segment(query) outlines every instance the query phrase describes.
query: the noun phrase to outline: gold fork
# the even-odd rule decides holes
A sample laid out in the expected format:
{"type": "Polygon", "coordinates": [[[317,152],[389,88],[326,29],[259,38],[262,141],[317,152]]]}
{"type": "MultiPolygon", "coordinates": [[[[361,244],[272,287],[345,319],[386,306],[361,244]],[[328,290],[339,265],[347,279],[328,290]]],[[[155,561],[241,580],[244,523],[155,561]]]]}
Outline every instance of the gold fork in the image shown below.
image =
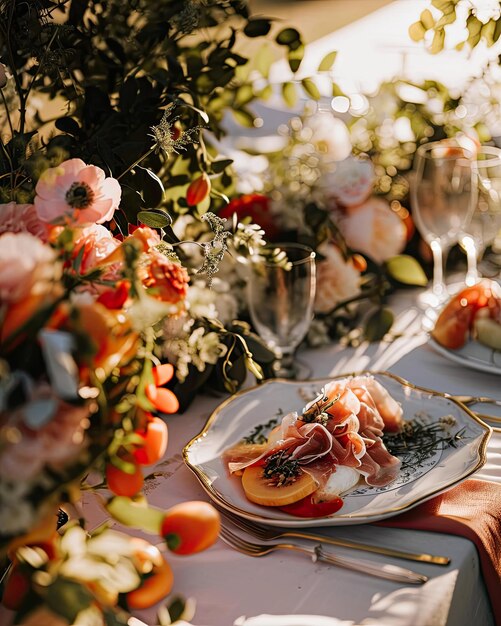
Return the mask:
{"type": "Polygon", "coordinates": [[[390,557],[445,566],[450,563],[450,558],[445,556],[441,556],[424,553],[416,553],[337,538],[292,530],[285,531],[264,527],[247,519],[241,518],[225,509],[219,508],[219,511],[235,526],[261,540],[274,540],[286,538],[294,538],[310,540],[340,547],[354,549],[379,554],[390,557]]]}
{"type": "Polygon", "coordinates": [[[394,565],[377,563],[360,559],[354,559],[346,557],[340,557],[324,551],[321,544],[310,548],[291,543],[267,544],[258,544],[250,542],[229,531],[226,527],[221,527],[220,538],[229,546],[238,551],[249,556],[256,557],[264,556],[278,550],[292,550],[309,555],[315,561],[320,561],[357,572],[405,584],[422,584],[429,580],[426,576],[394,565]]]}
{"type": "MultiPolygon", "coordinates": [[[[479,404],[491,404],[497,406],[501,406],[501,400],[496,399],[484,396],[456,395],[447,394],[445,395],[460,402],[468,406],[479,404]]],[[[501,423],[501,417],[481,414],[475,411],[475,412],[480,418],[499,423],[501,423]]]]}

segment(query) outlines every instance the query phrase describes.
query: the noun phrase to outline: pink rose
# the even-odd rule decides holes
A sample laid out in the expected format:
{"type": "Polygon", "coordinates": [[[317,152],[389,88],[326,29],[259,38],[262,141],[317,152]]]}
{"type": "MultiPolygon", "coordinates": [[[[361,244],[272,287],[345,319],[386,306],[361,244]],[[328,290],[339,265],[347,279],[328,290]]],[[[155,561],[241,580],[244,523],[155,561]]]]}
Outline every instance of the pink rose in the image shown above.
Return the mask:
{"type": "Polygon", "coordinates": [[[59,275],[60,268],[54,251],[32,234],[26,233],[8,233],[0,234],[0,301],[13,304],[30,295],[43,294],[50,290],[54,281],[59,275]]]}
{"type": "Polygon", "coordinates": [[[27,232],[34,235],[43,241],[47,241],[48,235],[48,230],[47,225],[39,220],[34,205],[30,204],[18,204],[13,202],[5,204],[0,204],[0,234],[7,232],[17,233],[20,232],[27,232]]]}
{"type": "Polygon", "coordinates": [[[121,187],[117,180],[110,177],[106,178],[103,170],[93,165],[87,165],[80,159],[71,159],[58,166],[45,171],[40,178],[35,189],[36,194],[34,203],[39,217],[43,222],[77,224],[96,223],[100,224],[110,220],[119,205],[121,197],[121,187]]]}
{"type": "Polygon", "coordinates": [[[325,258],[317,262],[316,266],[317,270],[317,287],[314,308],[316,313],[327,313],[334,308],[337,303],[356,296],[360,291],[360,274],[351,263],[346,261],[337,247],[329,242],[325,242],[318,248],[318,252],[325,258]]]}
{"type": "Polygon", "coordinates": [[[344,217],[340,220],[339,227],[349,247],[366,255],[376,262],[380,263],[401,252],[405,246],[406,240],[406,229],[404,223],[396,213],[392,211],[387,201],[377,197],[372,197],[361,205],[348,209],[344,217]]]}
{"type": "Polygon", "coordinates": [[[327,197],[331,197],[335,202],[343,207],[351,207],[359,205],[366,200],[371,193],[374,179],[374,169],[371,161],[349,157],[344,160],[332,165],[330,171],[322,175],[319,181],[319,186],[324,189],[327,197]]]}
{"type": "Polygon", "coordinates": [[[121,245],[121,242],[113,236],[109,230],[103,226],[96,224],[93,224],[81,229],[74,242],[74,246],[73,255],[75,259],[81,253],[80,273],[84,274],[97,267],[101,266],[104,261],[121,245]],[[84,247],[84,253],[80,252],[84,247]]]}

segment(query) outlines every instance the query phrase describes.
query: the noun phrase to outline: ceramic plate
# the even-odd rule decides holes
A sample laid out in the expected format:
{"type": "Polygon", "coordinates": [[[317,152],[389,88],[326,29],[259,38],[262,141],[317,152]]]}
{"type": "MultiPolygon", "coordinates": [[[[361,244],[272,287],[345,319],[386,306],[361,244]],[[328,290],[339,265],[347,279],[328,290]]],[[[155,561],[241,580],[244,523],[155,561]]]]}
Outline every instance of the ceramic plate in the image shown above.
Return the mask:
{"type": "Polygon", "coordinates": [[[501,375],[501,351],[490,348],[476,341],[468,341],[462,348],[455,350],[451,350],[444,347],[438,343],[430,336],[429,342],[431,347],[446,358],[463,366],[485,372],[501,375]]]}
{"type": "Polygon", "coordinates": [[[224,451],[251,434],[254,429],[272,420],[280,420],[281,416],[293,410],[301,411],[307,402],[315,397],[323,386],[333,378],[303,381],[270,380],[259,386],[239,392],[224,402],[213,412],[201,433],[187,444],[183,452],[185,462],[195,474],[210,497],[219,505],[241,516],[270,525],[297,527],[360,524],[383,519],[404,511],[458,484],[480,468],[485,462],[486,446],[491,430],[465,406],[437,392],[418,387],[389,373],[373,373],[376,378],[404,408],[404,419],[410,420],[418,417],[428,422],[435,422],[446,416],[451,416],[450,435],[461,434],[455,445],[440,449],[424,460],[407,458],[397,479],[385,487],[379,488],[362,485],[343,497],[343,507],[336,513],[328,517],[304,519],[292,516],[275,508],[256,505],[245,498],[239,477],[229,475],[221,456],[224,451]]]}

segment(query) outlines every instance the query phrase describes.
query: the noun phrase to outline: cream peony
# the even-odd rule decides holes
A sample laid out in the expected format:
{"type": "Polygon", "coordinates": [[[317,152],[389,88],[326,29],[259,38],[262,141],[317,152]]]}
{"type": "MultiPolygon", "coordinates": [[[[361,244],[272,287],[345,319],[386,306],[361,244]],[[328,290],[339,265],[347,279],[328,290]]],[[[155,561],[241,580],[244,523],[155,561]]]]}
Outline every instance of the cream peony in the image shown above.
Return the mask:
{"type": "Polygon", "coordinates": [[[47,224],[39,220],[34,205],[30,204],[18,204],[14,202],[4,204],[0,204],[0,234],[7,232],[17,233],[18,232],[28,232],[37,237],[43,241],[47,241],[48,231],[47,224]]]}
{"type": "Polygon", "coordinates": [[[38,182],[35,189],[36,194],[34,203],[39,217],[42,221],[54,224],[68,223],[72,225],[77,224],[96,223],[100,224],[110,220],[119,205],[121,197],[121,187],[117,180],[110,177],[106,178],[104,172],[101,168],[86,164],[80,159],[69,159],[56,167],[50,168],[43,173],[38,182]]]}
{"type": "Polygon", "coordinates": [[[327,197],[331,197],[339,205],[343,207],[351,207],[359,205],[366,200],[372,191],[374,176],[374,169],[371,161],[349,157],[342,161],[331,165],[330,170],[323,174],[319,180],[319,187],[324,189],[327,197]]]}
{"type": "Polygon", "coordinates": [[[373,196],[362,205],[348,209],[338,225],[349,247],[368,256],[377,263],[381,263],[402,251],[406,242],[406,227],[398,215],[392,211],[386,200],[373,196]]]}
{"type": "Polygon", "coordinates": [[[345,261],[338,247],[326,241],[318,248],[318,252],[325,257],[322,261],[317,261],[317,285],[314,309],[316,313],[327,313],[332,310],[337,303],[355,296],[360,292],[360,274],[350,262],[345,261]]]}
{"type": "Polygon", "coordinates": [[[0,301],[13,304],[30,295],[43,294],[50,290],[53,281],[59,274],[59,265],[56,261],[55,252],[32,234],[26,233],[5,233],[0,235],[0,301]]]}
{"type": "Polygon", "coordinates": [[[311,130],[311,136],[309,140],[315,147],[318,152],[323,155],[324,160],[343,161],[352,152],[352,147],[349,130],[344,122],[334,115],[331,110],[324,111],[320,110],[314,114],[305,118],[304,123],[304,128],[311,130]]]}

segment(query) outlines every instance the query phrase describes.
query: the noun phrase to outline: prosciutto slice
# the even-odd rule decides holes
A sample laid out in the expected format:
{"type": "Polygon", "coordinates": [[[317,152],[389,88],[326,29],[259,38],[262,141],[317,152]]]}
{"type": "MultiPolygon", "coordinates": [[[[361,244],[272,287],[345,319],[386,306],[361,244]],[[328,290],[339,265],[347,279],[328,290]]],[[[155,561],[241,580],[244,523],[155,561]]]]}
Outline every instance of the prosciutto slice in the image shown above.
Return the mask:
{"type": "Polygon", "coordinates": [[[300,416],[295,411],[284,416],[279,428],[278,439],[274,436],[259,454],[247,455],[243,445],[224,453],[230,473],[242,470],[275,453],[283,450],[299,463],[302,469],[314,477],[321,488],[338,466],[343,465],[354,468],[363,476],[367,484],[373,486],[385,486],[397,477],[401,462],[389,453],[381,439],[385,425],[384,413],[393,424],[402,419],[402,408],[372,376],[358,376],[330,382],[317,398],[308,404],[300,416]]]}

